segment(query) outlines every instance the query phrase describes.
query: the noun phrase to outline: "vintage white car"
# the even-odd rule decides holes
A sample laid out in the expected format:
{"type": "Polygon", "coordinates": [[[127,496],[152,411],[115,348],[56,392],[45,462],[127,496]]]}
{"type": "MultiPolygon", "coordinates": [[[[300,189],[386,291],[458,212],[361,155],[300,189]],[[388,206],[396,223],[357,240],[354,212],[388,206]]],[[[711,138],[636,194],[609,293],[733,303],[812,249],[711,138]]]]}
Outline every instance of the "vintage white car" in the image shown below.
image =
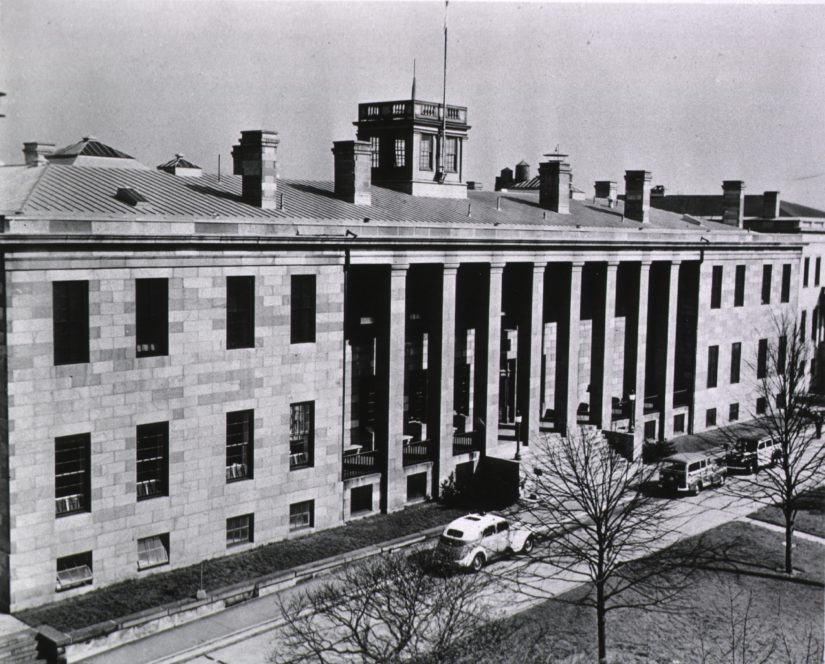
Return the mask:
{"type": "Polygon", "coordinates": [[[514,552],[529,553],[534,548],[535,536],[526,526],[506,519],[499,515],[491,513],[473,513],[455,520],[446,527],[441,536],[436,551],[436,558],[444,563],[478,571],[488,562],[494,559],[514,552]]]}

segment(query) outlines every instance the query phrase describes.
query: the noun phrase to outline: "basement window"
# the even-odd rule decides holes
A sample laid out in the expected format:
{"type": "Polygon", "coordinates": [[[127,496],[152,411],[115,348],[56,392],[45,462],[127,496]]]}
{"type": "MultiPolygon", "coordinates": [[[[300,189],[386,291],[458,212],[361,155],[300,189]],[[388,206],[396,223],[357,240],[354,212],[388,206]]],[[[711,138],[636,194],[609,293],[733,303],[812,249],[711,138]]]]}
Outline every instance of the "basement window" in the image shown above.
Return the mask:
{"type": "Polygon", "coordinates": [[[58,592],[68,590],[72,588],[93,584],[92,559],[92,552],[88,551],[79,554],[58,558],[56,562],[56,579],[57,585],[56,589],[58,592]]]}
{"type": "Polygon", "coordinates": [[[314,500],[304,501],[290,505],[289,530],[293,531],[310,528],[314,527],[314,500]]]}
{"type": "Polygon", "coordinates": [[[226,543],[227,547],[235,546],[253,542],[254,536],[254,518],[253,514],[248,514],[230,518],[226,520],[226,543]]]}
{"type": "Polygon", "coordinates": [[[167,564],[169,563],[169,535],[166,533],[137,540],[138,554],[138,570],[142,570],[167,564]]]}

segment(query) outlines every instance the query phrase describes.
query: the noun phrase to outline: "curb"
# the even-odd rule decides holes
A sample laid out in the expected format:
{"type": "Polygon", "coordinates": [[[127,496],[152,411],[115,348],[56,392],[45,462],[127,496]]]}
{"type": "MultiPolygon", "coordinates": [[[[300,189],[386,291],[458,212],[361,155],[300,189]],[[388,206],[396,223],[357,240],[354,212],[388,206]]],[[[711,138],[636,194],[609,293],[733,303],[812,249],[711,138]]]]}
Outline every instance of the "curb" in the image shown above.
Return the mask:
{"type": "MultiPolygon", "coordinates": [[[[327,574],[343,566],[382,554],[400,550],[422,543],[441,534],[444,525],[433,527],[418,533],[371,545],[285,570],[281,570],[249,580],[214,589],[203,599],[190,598],[179,600],[64,633],[48,625],[42,625],[35,628],[48,651],[69,655],[73,649],[79,661],[208,615],[214,615],[249,600],[273,594],[327,574]]],[[[156,660],[157,664],[168,664],[189,659],[225,640],[227,645],[276,626],[280,619],[271,619],[200,644],[175,655],[156,660]]]]}

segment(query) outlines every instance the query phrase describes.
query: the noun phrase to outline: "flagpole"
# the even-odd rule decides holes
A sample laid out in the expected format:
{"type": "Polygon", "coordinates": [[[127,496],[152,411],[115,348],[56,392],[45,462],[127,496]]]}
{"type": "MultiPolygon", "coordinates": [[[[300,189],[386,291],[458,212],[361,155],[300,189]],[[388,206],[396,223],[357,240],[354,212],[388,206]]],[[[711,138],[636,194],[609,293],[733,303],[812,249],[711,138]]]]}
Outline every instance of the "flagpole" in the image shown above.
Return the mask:
{"type": "Polygon", "coordinates": [[[446,176],[444,159],[446,150],[446,121],[447,117],[446,104],[447,61],[447,43],[448,39],[447,12],[449,0],[445,0],[444,27],[444,43],[443,66],[442,114],[442,120],[440,141],[439,158],[437,168],[439,181],[443,182],[446,176]]]}

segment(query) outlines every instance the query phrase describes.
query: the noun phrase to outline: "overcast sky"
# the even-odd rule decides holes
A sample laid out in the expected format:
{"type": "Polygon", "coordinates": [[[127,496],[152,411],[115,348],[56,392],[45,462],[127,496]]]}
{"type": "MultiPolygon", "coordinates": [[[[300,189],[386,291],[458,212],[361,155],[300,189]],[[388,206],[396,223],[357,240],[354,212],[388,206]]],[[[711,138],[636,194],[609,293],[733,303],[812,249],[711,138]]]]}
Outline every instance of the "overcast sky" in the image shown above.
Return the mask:
{"type": "MultiPolygon", "coordinates": [[[[594,179],[616,179],[622,192],[625,169],[646,169],[671,192],[720,194],[722,179],[743,179],[750,194],[778,188],[786,199],[825,208],[825,5],[637,5],[477,3],[453,0],[449,8],[448,103],[466,105],[471,126],[466,175],[491,188],[496,172],[525,158],[536,173],[541,154],[559,145],[570,157],[575,183],[590,195],[594,179]]],[[[405,3],[198,1],[3,0],[0,9],[0,89],[8,93],[0,105],[0,161],[20,163],[23,140],[51,141],[62,147],[90,134],[154,167],[179,152],[209,170],[216,170],[219,152],[227,169],[230,151],[243,129],[270,128],[280,132],[280,174],[286,178],[332,179],[332,141],[353,138],[358,102],[410,98],[413,58],[417,59],[417,97],[440,101],[444,4],[440,2],[405,3]]]]}

